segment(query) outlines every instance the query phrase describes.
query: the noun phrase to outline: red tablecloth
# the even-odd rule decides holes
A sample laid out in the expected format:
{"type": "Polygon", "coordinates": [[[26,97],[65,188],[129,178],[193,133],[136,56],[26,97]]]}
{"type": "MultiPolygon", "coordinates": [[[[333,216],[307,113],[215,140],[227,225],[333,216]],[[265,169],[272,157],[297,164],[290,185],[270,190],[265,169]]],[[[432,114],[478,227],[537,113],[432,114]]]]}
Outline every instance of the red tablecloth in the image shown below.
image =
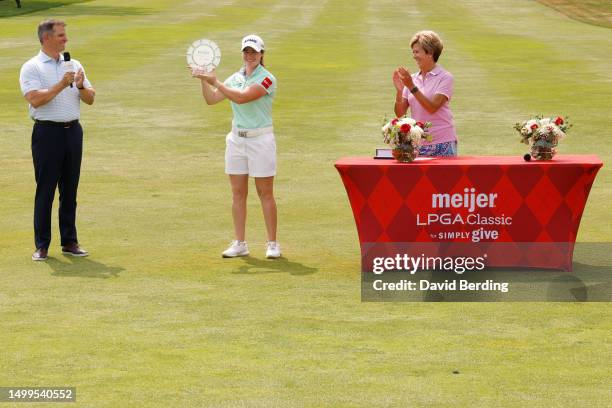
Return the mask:
{"type": "Polygon", "coordinates": [[[344,183],[353,212],[362,249],[362,264],[368,248],[374,244],[423,243],[439,248],[440,244],[461,243],[457,248],[474,248],[489,255],[488,266],[517,266],[557,268],[571,270],[571,259],[581,217],[592,185],[602,162],[595,155],[560,155],[549,161],[536,161],[526,162],[519,156],[497,156],[442,158],[420,158],[412,163],[399,163],[394,160],[379,160],[361,157],[342,158],[335,163],[344,183]]]}

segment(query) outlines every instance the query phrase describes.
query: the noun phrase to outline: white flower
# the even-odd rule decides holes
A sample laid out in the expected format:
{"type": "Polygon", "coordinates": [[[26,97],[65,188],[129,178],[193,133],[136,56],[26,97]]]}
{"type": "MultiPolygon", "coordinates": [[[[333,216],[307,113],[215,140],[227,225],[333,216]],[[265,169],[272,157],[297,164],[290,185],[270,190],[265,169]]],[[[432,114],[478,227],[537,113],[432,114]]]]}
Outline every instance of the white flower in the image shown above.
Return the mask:
{"type": "Polygon", "coordinates": [[[397,146],[400,144],[409,143],[415,146],[420,146],[426,133],[424,128],[417,126],[417,122],[415,119],[408,117],[399,118],[393,119],[384,125],[381,129],[383,136],[383,140],[384,142],[393,146],[397,146]],[[410,129],[405,136],[401,131],[401,127],[406,125],[410,126],[410,129]],[[395,121],[395,124],[391,123],[395,121]]]}
{"type": "Polygon", "coordinates": [[[401,118],[398,124],[401,126],[401,124],[408,124],[412,126],[416,124],[416,122],[414,119],[410,118],[401,118]]]}
{"type": "Polygon", "coordinates": [[[552,122],[550,118],[544,118],[540,119],[540,124],[541,126],[545,126],[551,123],[552,122]]]}
{"type": "Polygon", "coordinates": [[[536,117],[528,120],[522,123],[515,124],[515,129],[521,134],[522,138],[521,142],[531,145],[546,146],[556,146],[559,140],[565,137],[565,131],[571,127],[563,118],[555,116],[551,117],[553,118],[547,117],[548,118],[536,117]],[[558,118],[562,119],[565,123],[559,124],[555,123],[558,118]]]}
{"type": "Polygon", "coordinates": [[[559,127],[555,126],[554,125],[553,132],[557,138],[562,138],[566,135],[565,134],[559,127]]]}
{"type": "Polygon", "coordinates": [[[420,127],[416,126],[412,126],[410,130],[410,138],[415,141],[416,141],[420,140],[424,132],[423,131],[420,127]]]}

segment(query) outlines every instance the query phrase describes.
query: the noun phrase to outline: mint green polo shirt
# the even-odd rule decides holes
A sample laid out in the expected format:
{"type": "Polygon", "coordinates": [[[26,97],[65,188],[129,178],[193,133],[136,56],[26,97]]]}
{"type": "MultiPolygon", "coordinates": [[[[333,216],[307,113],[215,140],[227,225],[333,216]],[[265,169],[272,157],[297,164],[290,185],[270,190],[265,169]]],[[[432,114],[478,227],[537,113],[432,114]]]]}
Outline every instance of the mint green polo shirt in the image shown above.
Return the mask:
{"type": "Polygon", "coordinates": [[[268,92],[264,96],[248,103],[244,104],[237,104],[230,101],[233,114],[232,126],[241,129],[258,129],[272,126],[272,103],[276,92],[277,80],[266,68],[259,64],[251,75],[247,77],[243,70],[235,73],[224,81],[224,85],[234,89],[243,90],[254,84],[259,84],[268,92]]]}

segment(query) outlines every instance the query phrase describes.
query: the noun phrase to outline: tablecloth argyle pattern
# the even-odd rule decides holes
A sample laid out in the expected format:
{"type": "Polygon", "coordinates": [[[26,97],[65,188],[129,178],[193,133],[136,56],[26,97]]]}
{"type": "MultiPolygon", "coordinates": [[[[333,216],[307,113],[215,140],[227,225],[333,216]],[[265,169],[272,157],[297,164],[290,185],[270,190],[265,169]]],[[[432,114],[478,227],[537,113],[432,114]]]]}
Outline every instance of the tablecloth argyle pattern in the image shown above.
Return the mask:
{"type": "MultiPolygon", "coordinates": [[[[580,222],[591,187],[602,162],[595,156],[560,155],[549,161],[524,162],[521,157],[494,157],[426,158],[410,163],[354,157],[337,160],[336,166],[343,180],[352,208],[363,253],[363,244],[384,243],[449,243],[476,244],[481,250],[495,253],[497,248],[503,255],[496,256],[495,266],[550,266],[550,262],[532,261],[528,258],[549,258],[555,256],[554,249],[560,247],[562,252],[572,248],[567,245],[542,246],[542,243],[571,244],[575,242],[580,222]],[[438,194],[460,195],[458,202],[467,205],[448,208],[436,208],[432,197],[438,194]],[[474,203],[472,196],[484,195],[481,204],[490,194],[494,194],[491,206],[470,208],[474,203]],[[538,255],[531,253],[532,244],[539,244],[538,255]],[[483,220],[502,221],[501,224],[481,224],[483,220]],[[485,235],[474,242],[474,234],[485,235]],[[494,238],[491,231],[496,231],[494,238]]],[[[562,264],[567,266],[567,256],[562,264]]]]}

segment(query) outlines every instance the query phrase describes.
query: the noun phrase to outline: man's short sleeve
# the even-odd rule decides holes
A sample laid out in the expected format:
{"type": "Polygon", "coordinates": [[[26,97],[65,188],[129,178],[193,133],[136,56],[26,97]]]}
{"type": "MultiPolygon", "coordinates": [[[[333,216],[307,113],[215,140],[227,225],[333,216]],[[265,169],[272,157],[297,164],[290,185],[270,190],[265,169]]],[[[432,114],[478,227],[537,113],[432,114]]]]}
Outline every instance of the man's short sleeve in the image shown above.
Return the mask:
{"type": "Polygon", "coordinates": [[[38,90],[43,88],[38,71],[34,62],[32,61],[27,61],[22,67],[20,73],[20,85],[22,93],[24,96],[31,91],[38,90]]]}
{"type": "Polygon", "coordinates": [[[436,94],[441,94],[447,97],[450,102],[453,93],[454,79],[451,73],[446,72],[442,77],[435,91],[436,94]]]}

